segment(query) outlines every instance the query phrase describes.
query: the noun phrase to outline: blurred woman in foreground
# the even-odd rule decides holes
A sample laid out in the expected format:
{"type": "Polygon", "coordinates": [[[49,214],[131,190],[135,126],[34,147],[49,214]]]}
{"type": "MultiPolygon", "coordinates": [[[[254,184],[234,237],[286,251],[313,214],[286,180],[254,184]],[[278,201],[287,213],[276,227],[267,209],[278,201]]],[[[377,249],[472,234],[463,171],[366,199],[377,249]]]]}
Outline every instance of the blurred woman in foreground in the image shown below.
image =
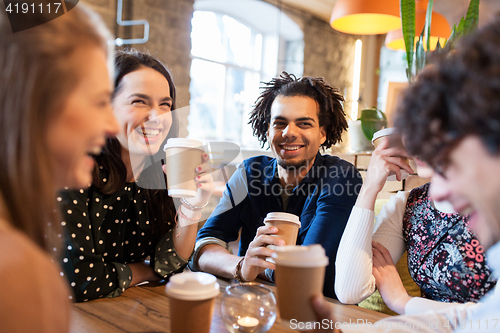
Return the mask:
{"type": "MultiPolygon", "coordinates": [[[[27,30],[12,33],[6,13],[0,14],[0,154],[0,253],[0,320],[2,332],[67,332],[69,327],[69,289],[56,264],[62,239],[57,211],[56,191],[65,187],[79,188],[90,183],[94,161],[89,155],[101,149],[107,136],[116,134],[118,128],[110,105],[111,87],[107,65],[109,33],[96,15],[79,5],[61,17],[27,30]]],[[[40,14],[35,14],[29,18],[41,23],[48,20],[40,14]]]]}

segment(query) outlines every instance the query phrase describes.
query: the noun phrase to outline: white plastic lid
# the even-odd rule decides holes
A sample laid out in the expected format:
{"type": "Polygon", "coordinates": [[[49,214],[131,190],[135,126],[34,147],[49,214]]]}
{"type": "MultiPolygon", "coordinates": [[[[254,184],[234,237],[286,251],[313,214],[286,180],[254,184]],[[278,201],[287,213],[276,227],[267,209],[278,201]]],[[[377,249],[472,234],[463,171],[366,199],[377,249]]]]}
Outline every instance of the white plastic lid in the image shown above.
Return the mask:
{"type": "Polygon", "coordinates": [[[299,224],[298,225],[300,229],[301,224],[300,220],[298,216],[293,214],[280,212],[272,212],[267,214],[266,219],[265,217],[264,222],[269,221],[284,221],[292,223],[299,224]]]}
{"type": "Polygon", "coordinates": [[[280,246],[276,248],[276,252],[272,254],[272,258],[275,260],[276,264],[293,267],[312,267],[327,266],[329,262],[328,258],[325,254],[324,248],[319,244],[313,244],[315,245],[306,246],[290,245],[280,246]]]}
{"type": "Polygon", "coordinates": [[[197,140],[184,138],[170,138],[164,146],[163,150],[165,151],[166,149],[175,147],[182,148],[192,148],[197,149],[204,150],[202,142],[197,140]]]}
{"type": "Polygon", "coordinates": [[[172,197],[179,198],[183,198],[192,197],[196,196],[197,191],[182,189],[172,189],[168,190],[168,195],[172,197]]]}
{"type": "Polygon", "coordinates": [[[185,273],[173,275],[167,284],[166,289],[167,296],[181,300],[203,300],[210,299],[217,296],[220,292],[216,277],[208,273],[196,272],[185,272],[185,273]]]}
{"type": "Polygon", "coordinates": [[[375,140],[381,137],[386,136],[397,134],[398,134],[396,128],[385,128],[374,133],[372,140],[371,139],[372,144],[373,144],[375,140]]]}

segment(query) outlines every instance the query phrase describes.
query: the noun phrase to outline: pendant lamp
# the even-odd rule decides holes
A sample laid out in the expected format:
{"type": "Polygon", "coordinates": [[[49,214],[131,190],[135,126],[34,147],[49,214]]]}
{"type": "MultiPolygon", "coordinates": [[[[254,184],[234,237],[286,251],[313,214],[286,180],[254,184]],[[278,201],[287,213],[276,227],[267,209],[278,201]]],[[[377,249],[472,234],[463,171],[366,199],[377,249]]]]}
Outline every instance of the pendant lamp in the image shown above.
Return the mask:
{"type": "MultiPolygon", "coordinates": [[[[432,13],[430,44],[431,50],[435,50],[438,38],[442,47],[446,39],[450,37],[451,31],[450,25],[444,16],[434,11],[432,13]]],[[[428,0],[416,0],[415,23],[416,27],[415,32],[415,43],[416,43],[424,27],[427,8],[428,4],[428,0]]],[[[405,50],[405,48],[402,30],[398,29],[399,30],[390,31],[387,35],[385,41],[385,46],[393,50],[405,50]]],[[[424,49],[426,49],[426,43],[424,43],[424,49]]]]}
{"type": "Polygon", "coordinates": [[[338,0],[334,6],[330,21],[332,28],[341,32],[350,34],[367,35],[384,34],[392,30],[401,28],[399,0],[338,0]]]}

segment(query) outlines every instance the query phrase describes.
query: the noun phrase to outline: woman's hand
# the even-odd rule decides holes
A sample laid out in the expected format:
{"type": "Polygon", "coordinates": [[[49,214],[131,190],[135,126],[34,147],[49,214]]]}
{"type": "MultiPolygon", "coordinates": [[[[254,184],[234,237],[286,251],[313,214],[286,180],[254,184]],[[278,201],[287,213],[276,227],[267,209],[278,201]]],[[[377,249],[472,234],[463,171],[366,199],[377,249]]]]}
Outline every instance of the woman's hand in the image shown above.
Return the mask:
{"type": "Polygon", "coordinates": [[[215,189],[211,172],[211,168],[209,162],[209,156],[207,153],[203,153],[202,158],[202,164],[196,167],[195,172],[196,172],[195,181],[197,188],[197,192],[195,197],[185,199],[193,206],[200,207],[205,205],[209,200],[211,196],[215,189]]]}
{"type": "MultiPolygon", "coordinates": [[[[191,198],[185,198],[192,206],[199,207],[203,207],[207,203],[215,189],[215,187],[211,173],[211,168],[209,162],[209,155],[206,153],[202,153],[202,164],[198,165],[195,170],[195,178],[194,180],[197,187],[197,192],[195,196],[191,198]]],[[[166,172],[166,168],[163,164],[162,168],[165,174],[166,172]]]]}
{"type": "Polygon", "coordinates": [[[241,270],[241,277],[246,281],[252,281],[262,272],[267,268],[274,270],[276,265],[265,260],[267,257],[271,257],[275,251],[266,247],[269,245],[280,246],[285,245],[285,241],[272,235],[277,233],[278,229],[275,227],[262,226],[257,229],[256,236],[247,249],[241,270]]]}
{"type": "Polygon", "coordinates": [[[130,286],[133,286],[146,281],[152,282],[153,281],[158,281],[161,279],[154,272],[153,268],[147,263],[143,262],[138,262],[136,263],[132,263],[128,264],[129,267],[132,273],[132,280],[130,286]]]}
{"type": "Polygon", "coordinates": [[[412,168],[399,156],[408,157],[407,153],[404,149],[398,148],[388,148],[389,144],[389,138],[384,138],[378,147],[373,151],[364,182],[367,186],[371,187],[379,192],[383,187],[386,181],[386,179],[391,172],[395,173],[398,181],[401,181],[401,169],[408,171],[411,175],[413,172],[412,168]]]}
{"type": "Polygon", "coordinates": [[[375,278],[377,287],[384,301],[390,309],[400,314],[405,314],[405,307],[407,303],[412,297],[408,295],[390,255],[389,251],[384,246],[377,242],[373,241],[372,243],[373,257],[373,266],[372,273],[375,278]]]}
{"type": "Polygon", "coordinates": [[[414,172],[409,165],[402,158],[396,156],[408,156],[406,151],[400,148],[388,148],[390,139],[384,138],[378,147],[373,152],[371,156],[369,165],[359,194],[355,206],[358,207],[370,210],[374,210],[375,202],[378,194],[384,186],[389,173],[394,172],[398,180],[401,180],[401,169],[407,170],[410,174],[414,172]]]}

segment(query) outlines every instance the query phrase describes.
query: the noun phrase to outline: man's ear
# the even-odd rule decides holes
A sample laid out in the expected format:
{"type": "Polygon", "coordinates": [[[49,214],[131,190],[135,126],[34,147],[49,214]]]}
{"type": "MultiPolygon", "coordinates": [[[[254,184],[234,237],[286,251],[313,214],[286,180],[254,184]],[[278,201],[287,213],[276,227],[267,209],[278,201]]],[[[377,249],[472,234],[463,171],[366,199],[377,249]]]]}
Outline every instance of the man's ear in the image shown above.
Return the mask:
{"type": "Polygon", "coordinates": [[[321,143],[319,144],[323,144],[326,140],[327,139],[326,135],[326,131],[324,127],[320,127],[321,139],[321,143]]]}

